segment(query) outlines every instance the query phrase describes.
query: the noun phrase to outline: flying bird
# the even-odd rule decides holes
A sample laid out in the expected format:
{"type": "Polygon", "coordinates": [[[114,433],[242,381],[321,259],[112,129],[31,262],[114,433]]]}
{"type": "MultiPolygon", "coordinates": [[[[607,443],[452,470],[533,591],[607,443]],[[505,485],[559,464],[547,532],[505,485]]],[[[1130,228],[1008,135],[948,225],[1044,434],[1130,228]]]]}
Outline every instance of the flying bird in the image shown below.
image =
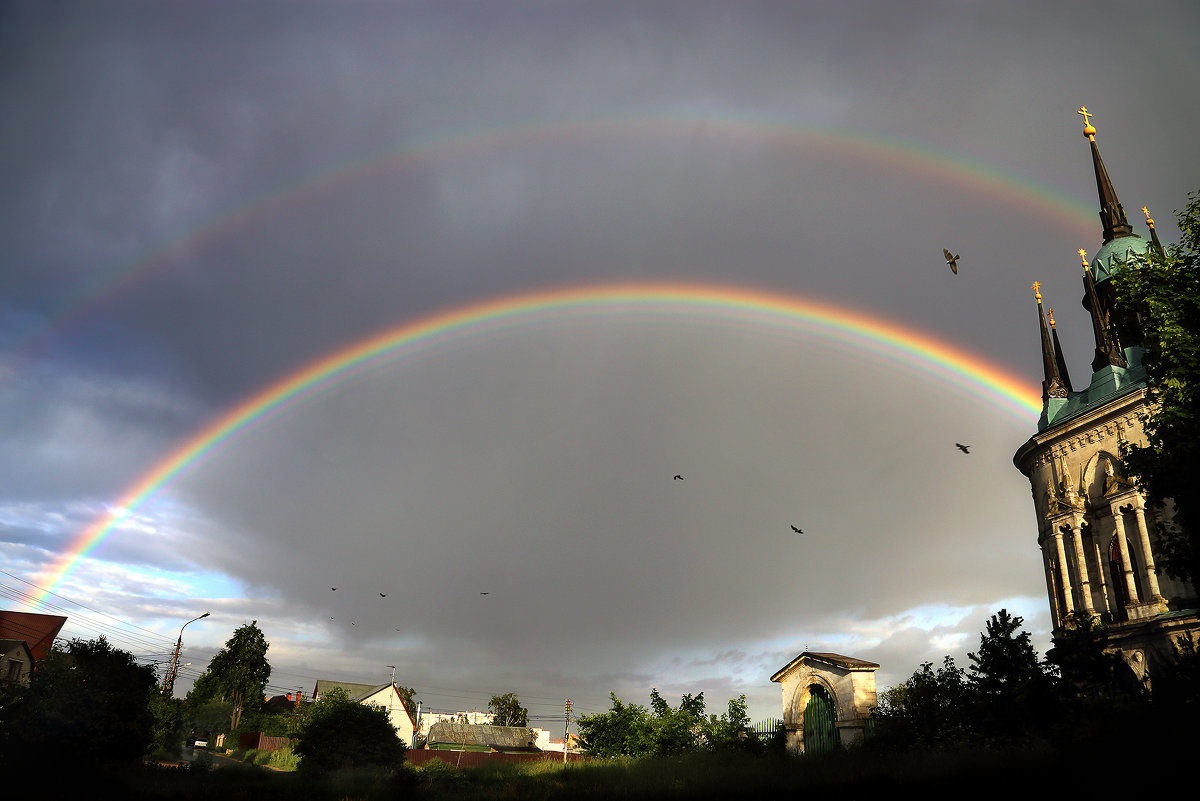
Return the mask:
{"type": "Polygon", "coordinates": [[[331,587],[331,591],[335,591],[338,589],[335,587],[331,587]]]}
{"type": "Polygon", "coordinates": [[[488,595],[491,593],[489,592],[481,592],[478,594],[483,595],[488,595]]]}
{"type": "Polygon", "coordinates": [[[969,448],[973,446],[968,445],[964,445],[956,442],[955,445],[959,449],[964,453],[970,453],[969,448]]]}
{"type": "Polygon", "coordinates": [[[957,260],[961,257],[958,255],[952,255],[950,251],[944,248],[943,250],[947,265],[949,265],[953,273],[957,275],[958,271],[957,260]]]}
{"type": "Polygon", "coordinates": [[[384,598],[388,596],[384,593],[380,592],[379,595],[384,598]]]}
{"type": "Polygon", "coordinates": [[[675,475],[673,480],[683,480],[683,478],[682,476],[677,474],[678,475],[675,475]]]}
{"type": "Polygon", "coordinates": [[[799,528],[794,525],[790,525],[791,528],[795,533],[802,534],[804,533],[802,529],[799,528]]]}

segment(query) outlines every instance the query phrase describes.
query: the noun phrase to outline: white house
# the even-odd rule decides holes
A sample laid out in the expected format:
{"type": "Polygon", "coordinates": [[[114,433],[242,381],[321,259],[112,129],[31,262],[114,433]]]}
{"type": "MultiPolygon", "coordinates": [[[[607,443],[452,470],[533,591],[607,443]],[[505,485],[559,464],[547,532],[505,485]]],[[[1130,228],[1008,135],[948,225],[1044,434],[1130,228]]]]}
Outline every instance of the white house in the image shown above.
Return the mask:
{"type": "Polygon", "coordinates": [[[319,701],[322,695],[336,688],[344,689],[349,700],[368,705],[376,706],[386,710],[389,718],[399,737],[407,745],[412,745],[415,728],[412,720],[395,685],[388,683],[377,685],[371,685],[320,679],[313,690],[313,701],[319,701]]]}

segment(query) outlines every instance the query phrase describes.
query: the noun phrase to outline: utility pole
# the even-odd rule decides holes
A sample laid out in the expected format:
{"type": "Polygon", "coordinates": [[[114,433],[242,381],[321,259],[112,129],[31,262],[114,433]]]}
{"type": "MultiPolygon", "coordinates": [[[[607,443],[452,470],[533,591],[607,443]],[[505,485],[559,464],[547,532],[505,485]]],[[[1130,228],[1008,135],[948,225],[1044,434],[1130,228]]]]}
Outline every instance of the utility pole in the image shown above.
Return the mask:
{"type": "Polygon", "coordinates": [[[415,749],[420,727],[422,700],[417,700],[416,716],[416,720],[414,723],[414,730],[411,747],[415,749]]]}
{"type": "Polygon", "coordinates": [[[567,753],[569,742],[569,729],[572,701],[568,698],[565,702],[565,727],[563,743],[564,744],[563,755],[563,762],[565,766],[567,763],[567,753]]]}
{"type": "Polygon", "coordinates": [[[169,698],[173,692],[173,687],[178,668],[178,663],[181,651],[183,630],[192,622],[209,616],[211,612],[205,612],[200,616],[188,621],[181,629],[174,652],[171,665],[164,678],[163,692],[163,696],[169,698]]]}
{"type": "Polygon", "coordinates": [[[394,687],[395,684],[395,679],[396,665],[387,665],[386,667],[391,668],[391,682],[394,687]]]}

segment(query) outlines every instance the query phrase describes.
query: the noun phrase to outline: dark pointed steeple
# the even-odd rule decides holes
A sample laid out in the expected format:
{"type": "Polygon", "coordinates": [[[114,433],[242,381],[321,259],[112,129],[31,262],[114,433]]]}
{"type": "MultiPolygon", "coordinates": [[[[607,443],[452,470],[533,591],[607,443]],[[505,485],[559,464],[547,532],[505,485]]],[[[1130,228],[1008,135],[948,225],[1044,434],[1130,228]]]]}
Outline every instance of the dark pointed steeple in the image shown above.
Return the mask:
{"type": "Polygon", "coordinates": [[[1127,362],[1119,342],[1115,341],[1110,331],[1108,307],[1101,303],[1092,273],[1088,266],[1086,252],[1081,248],[1078,252],[1081,256],[1085,289],[1084,305],[1091,317],[1095,341],[1095,354],[1091,366],[1094,373],[1107,366],[1127,367],[1127,362]]]}
{"type": "Polygon", "coordinates": [[[1119,237],[1132,235],[1132,226],[1128,223],[1124,210],[1118,200],[1095,141],[1096,128],[1090,124],[1089,118],[1090,114],[1085,107],[1081,107],[1078,113],[1084,116],[1085,126],[1084,132],[1090,143],[1097,184],[1100,206],[1099,214],[1103,228],[1103,242],[1107,243],[1119,237]]]}
{"type": "Polygon", "coordinates": [[[1054,350],[1057,368],[1060,379],[1066,388],[1068,392],[1073,391],[1072,385],[1067,368],[1063,351],[1057,332],[1053,316],[1053,308],[1047,310],[1047,316],[1050,325],[1052,344],[1054,350]]]}
{"type": "Polygon", "coordinates": [[[1063,384],[1059,372],[1059,364],[1042,309],[1042,299],[1040,293],[1040,282],[1035,282],[1032,286],[1037,301],[1044,371],[1043,392],[1043,401],[1052,398],[1066,398],[1068,393],[1067,387],[1063,384]]]}

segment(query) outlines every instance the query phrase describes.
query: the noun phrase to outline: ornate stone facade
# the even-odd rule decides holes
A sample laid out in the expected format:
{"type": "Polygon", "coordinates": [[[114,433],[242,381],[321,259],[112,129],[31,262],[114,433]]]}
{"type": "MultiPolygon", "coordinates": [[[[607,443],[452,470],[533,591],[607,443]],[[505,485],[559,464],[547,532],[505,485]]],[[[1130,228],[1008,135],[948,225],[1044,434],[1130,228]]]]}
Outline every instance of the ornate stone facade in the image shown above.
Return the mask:
{"type": "Polygon", "coordinates": [[[1091,313],[1096,344],[1090,383],[1085,390],[1073,391],[1056,333],[1042,314],[1039,284],[1033,286],[1038,303],[1044,364],[1043,409],[1037,432],[1015,453],[1014,464],[1030,479],[1051,614],[1055,633],[1071,627],[1082,617],[1103,623],[1111,650],[1119,653],[1138,681],[1148,680],[1155,661],[1169,655],[1173,643],[1184,633],[1200,634],[1195,588],[1164,575],[1155,559],[1153,515],[1170,515],[1171,508],[1148,509],[1138,485],[1125,476],[1120,457],[1123,443],[1145,444],[1144,422],[1153,412],[1151,392],[1141,360],[1140,342],[1118,342],[1112,333],[1115,294],[1109,279],[1130,258],[1160,246],[1155,236],[1152,244],[1131,232],[1094,141],[1095,128],[1089,125],[1084,131],[1090,142],[1101,201],[1104,241],[1091,265],[1082,250],[1085,289],[1084,306],[1091,313]]]}

